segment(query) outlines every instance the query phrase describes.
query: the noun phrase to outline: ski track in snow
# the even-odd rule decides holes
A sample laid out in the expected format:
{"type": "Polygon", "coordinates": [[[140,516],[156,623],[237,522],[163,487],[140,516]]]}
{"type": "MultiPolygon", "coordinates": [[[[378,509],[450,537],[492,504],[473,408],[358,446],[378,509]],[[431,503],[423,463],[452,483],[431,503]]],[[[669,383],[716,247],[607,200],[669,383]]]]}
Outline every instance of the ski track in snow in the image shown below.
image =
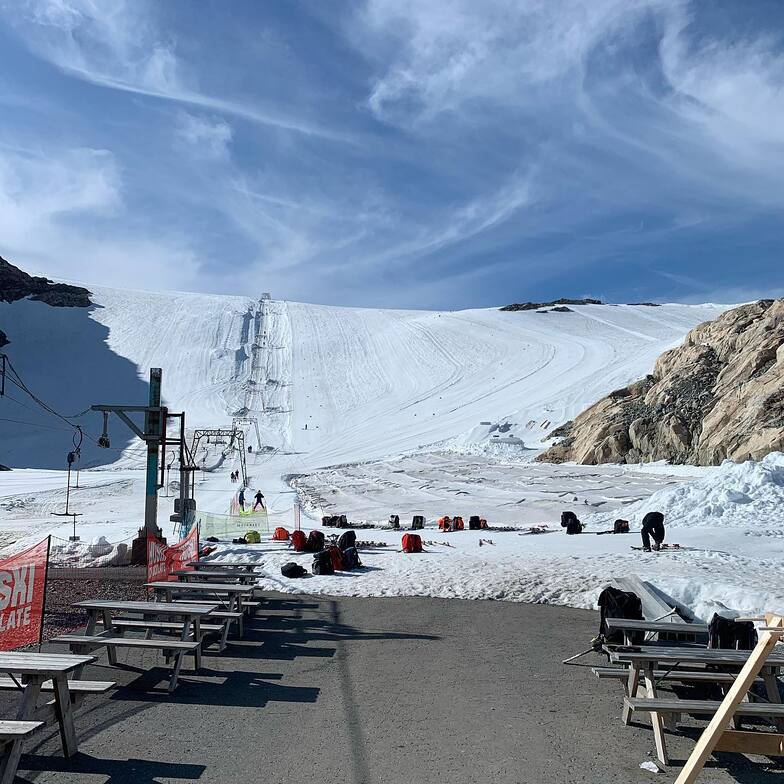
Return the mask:
{"type": "MultiPolygon", "coordinates": [[[[354,519],[385,520],[389,513],[409,514],[482,514],[493,524],[557,523],[561,509],[573,506],[581,517],[594,516],[593,531],[620,514],[638,523],[650,494],[677,489],[696,477],[712,477],[717,471],[663,466],[627,467],[546,466],[529,462],[549,432],[603,395],[648,373],[660,352],[679,343],[689,329],[720,314],[725,306],[574,306],[569,313],[504,312],[489,310],[442,312],[340,308],[238,297],[93,289],[96,307],[88,317],[109,329],[106,343],[115,355],[129,359],[145,381],[152,366],[163,367],[163,400],[173,411],[186,410],[188,427],[226,427],[237,412],[258,418],[262,441],[273,451],[248,456],[252,485],[263,488],[272,510],[272,524],[291,524],[294,493],[283,478],[292,474],[308,516],[344,512],[354,519]],[[521,439],[529,449],[495,441],[482,421],[510,424],[505,435],[521,439]]],[[[371,529],[358,538],[389,542],[391,548],[363,553],[368,569],[349,575],[289,582],[279,576],[279,564],[296,556],[273,542],[248,550],[264,560],[268,588],[360,595],[429,595],[563,603],[588,608],[609,577],[639,573],[703,615],[723,604],[747,613],[784,605],[784,589],[768,575],[781,572],[784,532],[776,513],[758,521],[727,507],[721,519],[704,514],[672,532],[690,550],[648,556],[629,550],[636,537],[564,536],[561,531],[533,537],[511,532],[441,534],[427,529],[425,538],[455,545],[431,545],[421,557],[399,553],[400,534],[371,529]],[[495,544],[479,546],[478,538],[491,538],[495,544]]],[[[82,472],[82,487],[73,497],[83,515],[78,524],[83,539],[127,540],[141,524],[144,447],[133,442],[110,467],[82,472]]],[[[0,540],[18,547],[51,531],[65,539],[71,525],[51,515],[63,505],[63,472],[31,470],[0,474],[0,540]]],[[[234,490],[227,476],[239,464],[231,458],[218,471],[198,477],[197,497],[201,510],[226,513],[234,490]]],[[[56,408],[59,390],[43,362],[26,367],[25,380],[56,408]]],[[[1,315],[22,304],[28,329],[41,323],[40,350],[52,309],[19,302],[1,307],[1,315]]],[[[172,500],[161,497],[159,520],[167,532],[172,500]]],[[[9,354],[26,349],[26,338],[12,335],[9,354]]],[[[53,324],[78,315],[59,312],[53,324]]],[[[221,546],[226,558],[239,550],[221,546]]]]}

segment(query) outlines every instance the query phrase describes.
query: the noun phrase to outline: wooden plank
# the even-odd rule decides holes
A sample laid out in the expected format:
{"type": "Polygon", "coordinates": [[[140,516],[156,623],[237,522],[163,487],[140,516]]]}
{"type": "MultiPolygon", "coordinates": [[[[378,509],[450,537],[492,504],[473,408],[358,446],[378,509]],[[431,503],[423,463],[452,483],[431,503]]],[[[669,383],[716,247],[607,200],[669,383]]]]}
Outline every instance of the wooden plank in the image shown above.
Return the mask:
{"type": "Polygon", "coordinates": [[[52,654],[0,653],[0,672],[28,675],[40,675],[46,678],[50,678],[55,674],[72,671],[79,667],[92,663],[97,659],[93,656],[66,654],[61,655],[52,654]]]}
{"type": "MultiPolygon", "coordinates": [[[[654,699],[629,697],[624,699],[634,711],[667,713],[712,714],[719,710],[723,703],[719,701],[703,700],[682,700],[675,698],[660,698],[654,699]]],[[[759,702],[741,702],[735,710],[736,715],[763,717],[784,716],[784,705],[759,702]]]]}
{"type": "Polygon", "coordinates": [[[673,623],[683,622],[677,614],[668,615],[675,609],[670,606],[642,580],[637,576],[629,576],[631,577],[615,578],[610,581],[610,585],[624,591],[629,591],[634,593],[640,598],[642,606],[642,612],[645,619],[650,621],[668,616],[662,620],[672,619],[673,623]]]}
{"type": "Polygon", "coordinates": [[[43,721],[26,721],[0,720],[0,740],[6,741],[25,737],[41,727],[45,725],[43,721]]]}
{"type": "MultiPolygon", "coordinates": [[[[657,682],[662,680],[686,683],[694,682],[705,683],[730,684],[734,682],[736,675],[732,673],[723,673],[715,671],[699,670],[692,671],[680,670],[664,670],[658,669],[654,671],[654,676],[657,682]]],[[[593,667],[592,672],[600,679],[613,679],[626,680],[628,676],[628,669],[621,667],[593,667]]],[[[758,677],[757,682],[762,683],[763,679],[758,677]]]]}
{"type": "MultiPolygon", "coordinates": [[[[779,634],[775,632],[764,632],[760,635],[758,643],[744,665],[735,682],[729,690],[719,709],[698,741],[693,751],[674,784],[694,784],[709,757],[714,750],[752,684],[764,667],[769,656],[779,639],[779,634]]],[[[768,626],[779,628],[784,627],[784,619],[780,616],[766,616],[768,626]]]]}
{"type": "MultiPolygon", "coordinates": [[[[99,681],[68,680],[69,690],[73,693],[88,693],[97,694],[104,693],[116,686],[116,682],[99,681]]],[[[0,689],[9,690],[18,690],[17,684],[10,678],[0,677],[0,689]]],[[[42,685],[42,692],[50,692],[54,690],[53,680],[46,680],[42,685]]]]}
{"type": "MultiPolygon", "coordinates": [[[[180,610],[172,606],[172,602],[114,601],[91,600],[75,603],[71,606],[85,609],[96,610],[109,609],[134,614],[164,615],[207,614],[220,607],[214,602],[190,602],[179,605],[180,610]]],[[[167,585],[180,587],[180,583],[163,583],[167,585]]]]}
{"type": "Polygon", "coordinates": [[[683,633],[687,634],[704,635],[708,633],[708,626],[705,624],[695,624],[679,622],[657,621],[615,618],[608,618],[604,620],[609,630],[620,630],[654,632],[683,633]]]}
{"type": "MultiPolygon", "coordinates": [[[[665,663],[691,663],[744,665],[749,658],[752,652],[748,651],[729,649],[706,649],[690,647],[675,648],[662,646],[644,646],[628,651],[620,651],[612,648],[607,651],[612,662],[650,661],[657,661],[665,663]]],[[[773,654],[767,657],[766,664],[772,667],[784,667],[784,654],[773,654]]]]}
{"type": "Polygon", "coordinates": [[[192,641],[168,640],[152,640],[124,637],[88,636],[75,634],[73,635],[62,635],[52,639],[52,643],[73,644],[78,644],[156,649],[172,649],[195,650],[200,643],[192,641]]]}
{"type": "Polygon", "coordinates": [[[729,730],[723,733],[716,744],[714,751],[727,752],[733,752],[766,756],[784,756],[784,734],[765,732],[760,732],[729,730]]]}
{"type": "Polygon", "coordinates": [[[145,583],[144,586],[155,590],[175,592],[181,593],[185,592],[222,593],[230,594],[251,593],[252,587],[236,584],[199,582],[194,583],[180,582],[153,582],[151,583],[145,583]]]}

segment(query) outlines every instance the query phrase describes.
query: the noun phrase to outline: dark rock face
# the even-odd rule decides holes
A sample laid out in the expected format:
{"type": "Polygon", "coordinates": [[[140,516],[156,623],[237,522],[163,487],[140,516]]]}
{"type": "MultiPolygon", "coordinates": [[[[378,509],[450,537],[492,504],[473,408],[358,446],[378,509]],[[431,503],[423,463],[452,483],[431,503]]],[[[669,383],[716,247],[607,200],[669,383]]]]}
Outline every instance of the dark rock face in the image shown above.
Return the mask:
{"type": "Polygon", "coordinates": [[[6,334],[1,330],[0,331],[0,348],[2,348],[10,343],[8,339],[6,334]]]}
{"type": "Polygon", "coordinates": [[[9,303],[29,297],[33,300],[42,302],[55,307],[88,307],[92,304],[89,298],[90,292],[85,288],[63,284],[53,283],[46,278],[31,276],[12,264],[0,257],[0,301],[9,303]]]}
{"type": "Polygon", "coordinates": [[[511,304],[500,308],[501,311],[517,311],[538,310],[549,307],[567,305],[581,305],[594,304],[599,305],[603,304],[601,300],[593,299],[574,299],[562,298],[551,302],[541,303],[534,303],[532,302],[511,304]]]}

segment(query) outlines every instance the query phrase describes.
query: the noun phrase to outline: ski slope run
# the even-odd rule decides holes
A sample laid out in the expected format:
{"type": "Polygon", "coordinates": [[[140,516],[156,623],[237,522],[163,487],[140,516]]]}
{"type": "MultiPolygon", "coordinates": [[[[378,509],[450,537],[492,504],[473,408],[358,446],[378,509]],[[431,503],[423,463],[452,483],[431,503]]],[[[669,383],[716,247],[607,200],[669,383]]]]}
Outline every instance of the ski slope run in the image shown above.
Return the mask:
{"type": "MultiPolygon", "coordinates": [[[[502,312],[494,309],[441,312],[344,308],[235,297],[124,291],[94,288],[94,299],[99,305],[90,316],[108,329],[107,344],[112,351],[134,363],[143,379],[153,365],[163,367],[163,396],[170,409],[186,411],[189,428],[230,424],[233,413],[259,417],[263,441],[290,455],[288,471],[296,473],[338,463],[371,460],[453,442],[468,448],[481,421],[513,423],[512,433],[534,448],[548,432],[606,393],[648,373],[660,352],[680,342],[689,329],[720,314],[726,307],[714,305],[613,306],[574,306],[571,313],[502,312]]],[[[33,382],[56,405],[56,387],[37,364],[29,368],[33,382]]],[[[44,320],[48,314],[41,303],[21,303],[38,307],[44,320]]],[[[485,428],[477,438],[490,438],[485,428]]]]}

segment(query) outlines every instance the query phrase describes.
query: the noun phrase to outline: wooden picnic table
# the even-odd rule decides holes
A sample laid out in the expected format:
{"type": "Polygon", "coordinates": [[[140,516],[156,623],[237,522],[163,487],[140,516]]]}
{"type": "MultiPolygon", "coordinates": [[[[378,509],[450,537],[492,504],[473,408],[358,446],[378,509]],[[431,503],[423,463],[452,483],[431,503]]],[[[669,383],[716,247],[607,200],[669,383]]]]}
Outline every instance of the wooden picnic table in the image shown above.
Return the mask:
{"type": "Polygon", "coordinates": [[[168,602],[85,600],[72,605],[87,611],[88,621],[84,634],[67,634],[56,637],[51,642],[67,643],[74,652],[85,652],[106,646],[110,665],[116,665],[116,647],[154,648],[174,654],[174,662],[169,687],[170,692],[175,689],[185,653],[194,653],[196,670],[201,668],[203,633],[200,620],[220,608],[216,602],[193,603],[175,606],[168,602]],[[147,639],[123,638],[124,626],[114,626],[113,619],[114,613],[141,615],[147,618],[165,617],[182,619],[180,641],[151,639],[150,635],[154,627],[150,624],[147,639]],[[102,618],[104,630],[100,633],[96,633],[99,614],[102,618]]]}
{"type": "MultiPolygon", "coordinates": [[[[59,727],[64,756],[68,758],[78,753],[78,742],[74,724],[71,697],[68,681],[69,674],[96,660],[94,656],[15,652],[0,652],[0,673],[21,677],[22,697],[16,716],[19,721],[31,721],[36,713],[37,701],[45,681],[51,680],[53,684],[55,714],[59,727]]],[[[9,746],[0,765],[0,784],[11,784],[15,777],[22,750],[22,737],[7,742],[9,746]]]]}
{"type": "MultiPolygon", "coordinates": [[[[693,647],[633,646],[618,649],[608,645],[605,649],[612,663],[628,665],[629,670],[625,691],[627,698],[636,698],[642,675],[645,685],[645,697],[654,700],[658,697],[654,671],[657,667],[674,668],[683,665],[710,665],[725,669],[742,667],[752,651],[728,649],[712,649],[693,647]]],[[[777,677],[784,665],[784,654],[770,654],[761,672],[769,702],[777,705],[782,704],[777,677]]],[[[659,713],[651,712],[651,717],[658,758],[663,764],[668,765],[663,718],[659,713]]],[[[627,701],[623,709],[622,719],[624,724],[630,724],[631,708],[627,701]]]]}
{"type": "Polygon", "coordinates": [[[605,625],[609,631],[622,631],[624,638],[624,645],[632,645],[634,632],[643,632],[647,634],[667,634],[703,636],[708,635],[708,628],[707,624],[644,620],[616,618],[605,618],[605,625]]]}
{"type": "Polygon", "coordinates": [[[159,597],[164,597],[166,603],[171,603],[174,598],[174,594],[190,594],[201,595],[208,594],[217,597],[225,597],[228,605],[227,609],[231,612],[242,611],[241,599],[251,597],[253,593],[253,587],[238,584],[203,582],[176,582],[161,581],[157,582],[145,583],[145,587],[153,589],[159,597]]]}
{"type": "Polygon", "coordinates": [[[227,582],[227,583],[236,582],[247,585],[252,583],[257,579],[257,575],[251,572],[236,570],[223,571],[215,570],[198,571],[188,570],[178,570],[170,573],[181,581],[191,582],[192,581],[198,581],[227,582]]]}

